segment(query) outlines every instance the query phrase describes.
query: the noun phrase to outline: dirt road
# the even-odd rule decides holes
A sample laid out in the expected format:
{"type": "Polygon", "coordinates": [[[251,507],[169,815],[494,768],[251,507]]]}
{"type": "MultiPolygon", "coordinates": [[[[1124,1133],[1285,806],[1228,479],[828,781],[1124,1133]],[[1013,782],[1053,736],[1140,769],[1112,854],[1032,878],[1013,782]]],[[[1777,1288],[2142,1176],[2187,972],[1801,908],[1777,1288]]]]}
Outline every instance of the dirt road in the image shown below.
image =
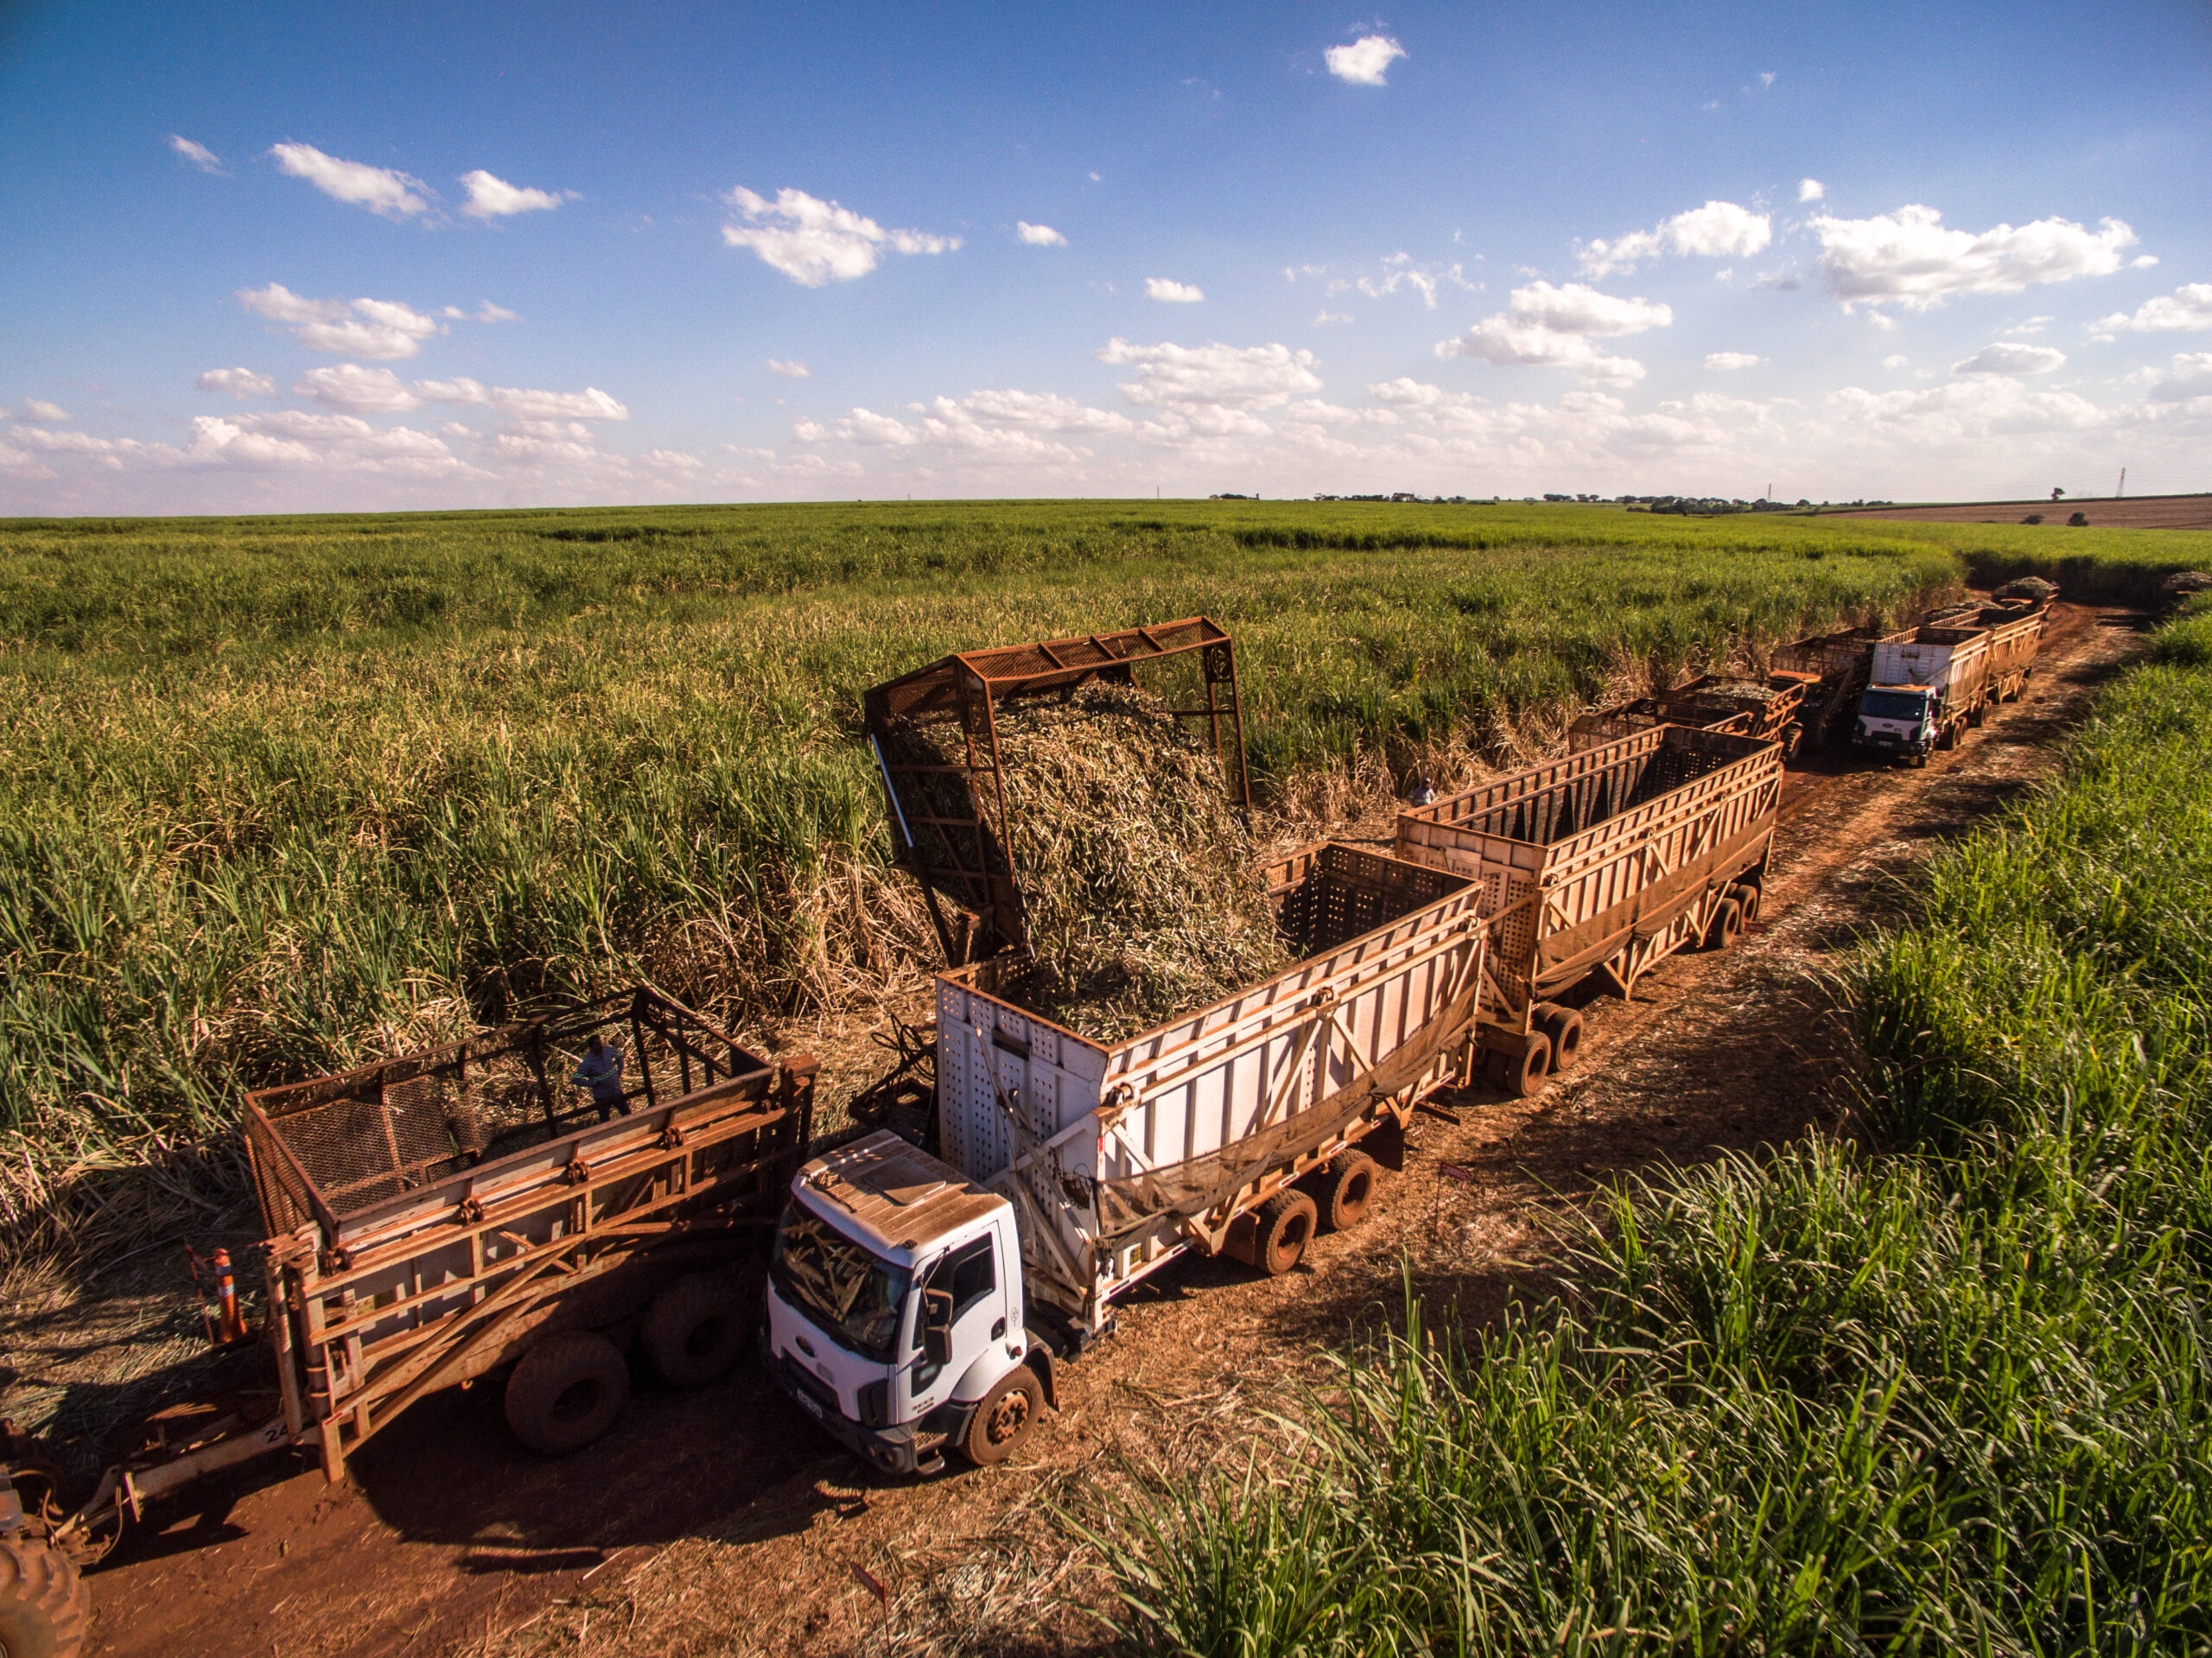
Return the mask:
{"type": "Polygon", "coordinates": [[[880,1484],[775,1396],[753,1369],[683,1395],[641,1381],[628,1417],[607,1439],[560,1464],[533,1458],[505,1434],[495,1388],[435,1396],[416,1407],[416,1424],[362,1453],[354,1485],[332,1490],[314,1471],[274,1469],[168,1523],[94,1579],[97,1648],[111,1655],[504,1654],[584,1650],[658,1654],[959,1649],[1020,1622],[1075,1570],[1039,1517],[1046,1503],[1078,1503],[1128,1457],[1186,1469],[1265,1426],[1264,1407],[1289,1401],[1351,1325],[1399,1303],[1402,1268],[1471,1322],[1491,1316],[1548,1217],[1619,1172],[1770,1143],[1840,1119],[1847,1040],[1822,991],[1822,975],[1890,903],[1915,857],[1986,814],[2053,762],[2053,743],[2135,640],[2132,617],[2062,606],[2029,696],[1924,770],[1859,770],[1845,756],[1790,775],[1764,914],[1734,952],[1679,956],[1644,981],[1633,1004],[1596,999],[1580,1065],[1535,1102],[1470,1096],[1420,1122],[1414,1157],[1359,1231],[1319,1240],[1296,1274],[1262,1281],[1228,1264],[1195,1261],[1149,1280],[1122,1312],[1120,1336],[1063,1371],[1062,1403],[1017,1467],[880,1484]]]}

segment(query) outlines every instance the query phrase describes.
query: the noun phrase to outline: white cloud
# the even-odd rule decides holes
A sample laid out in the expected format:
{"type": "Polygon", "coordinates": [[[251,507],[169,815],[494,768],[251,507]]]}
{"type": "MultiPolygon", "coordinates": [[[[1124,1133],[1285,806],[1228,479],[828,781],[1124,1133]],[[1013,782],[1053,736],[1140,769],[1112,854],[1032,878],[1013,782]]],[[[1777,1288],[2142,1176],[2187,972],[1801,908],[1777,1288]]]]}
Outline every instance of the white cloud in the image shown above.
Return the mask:
{"type": "Polygon", "coordinates": [[[935,452],[990,467],[1010,465],[1071,467],[1093,456],[1091,448],[1067,439],[1126,435],[1136,430],[1136,423],[1120,413],[1092,408],[1058,395],[995,389],[974,392],[957,399],[944,396],[909,405],[912,422],[858,406],[829,424],[801,420],[792,429],[798,441],[814,446],[838,441],[876,452],[904,452],[918,457],[935,452]]]}
{"type": "Polygon", "coordinates": [[[1737,352],[1719,352],[1707,354],[1704,360],[1706,369],[1712,371],[1734,371],[1746,369],[1758,365],[1764,360],[1760,355],[1737,352]]]}
{"type": "Polygon", "coordinates": [[[411,390],[425,401],[487,407],[517,420],[530,422],[623,421],[629,417],[628,409],[607,394],[594,387],[577,393],[484,385],[473,378],[461,378],[450,381],[417,381],[411,390]]]}
{"type": "Polygon", "coordinates": [[[1339,279],[1330,282],[1325,291],[1330,296],[1354,289],[1370,298],[1388,297],[1407,288],[1421,293],[1427,308],[1436,309],[1436,296],[1440,288],[1448,283],[1470,291],[1478,286],[1466,279],[1462,264],[1456,263],[1447,268],[1420,264],[1410,254],[1402,251],[1389,256],[1382,261],[1385,274],[1380,276],[1362,276],[1356,279],[1339,279]]]}
{"type": "Polygon", "coordinates": [[[1131,403],[1185,412],[1205,407],[1244,410],[1271,408],[1320,389],[1323,382],[1313,371],[1313,353],[1278,344],[1238,348],[1217,342],[1192,348],[1167,342],[1148,346],[1134,345],[1117,337],[1095,355],[1108,366],[1135,366],[1138,378],[1119,388],[1131,403]]]}
{"type": "Polygon", "coordinates": [[[2107,217],[2094,233],[2069,220],[2051,217],[2017,227],[2005,223],[1980,234],[1944,228],[1938,210],[1915,205],[1860,220],[1820,216],[1810,222],[1824,249],[1818,264],[1830,293],[1846,303],[1878,306],[1894,302],[1913,310],[1930,309],[1955,293],[2017,293],[2026,287],[2109,273],[2120,268],[2120,251],[2138,240],[2126,223],[2107,217]]]}
{"type": "Polygon", "coordinates": [[[1760,72],[1759,78],[1763,88],[1770,88],[1777,78],[1777,72],[1760,72]]]}
{"type": "Polygon", "coordinates": [[[196,386],[202,391],[224,393],[242,400],[251,398],[273,398],[276,394],[276,384],[270,378],[243,367],[208,370],[197,377],[196,386]]]}
{"type": "Polygon", "coordinates": [[[765,366],[771,373],[791,379],[803,379],[810,378],[810,367],[801,359],[766,359],[765,366]]]}
{"type": "Polygon", "coordinates": [[[1885,357],[1882,361],[1883,368],[1895,372],[1910,366],[1910,359],[1902,354],[1892,354],[1885,357]]]}
{"type": "Polygon", "coordinates": [[[1484,319],[1465,335],[1436,345],[1437,356],[1466,355],[1503,365],[1563,367],[1573,370],[1585,385],[1617,387],[1632,384],[1644,376],[1640,362],[1602,352],[1590,342],[1593,337],[1616,337],[1670,325],[1674,316],[1667,305],[1638,298],[1618,298],[1575,283],[1559,287],[1541,280],[1512,291],[1508,311],[1484,319]]]}
{"type": "Polygon", "coordinates": [[[1468,394],[1450,391],[1431,384],[1418,382],[1409,377],[1402,376],[1389,381],[1370,384],[1367,389],[1370,396],[1387,405],[1402,408],[1427,408],[1468,405],[1474,401],[1468,394]]]}
{"type": "Polygon", "coordinates": [[[306,372],[291,386],[292,394],[346,410],[389,413],[408,412],[421,407],[422,399],[411,393],[390,369],[365,367],[351,363],[318,367],[306,372]]]}
{"type": "Polygon", "coordinates": [[[1147,297],[1157,302],[1177,303],[1195,303],[1205,300],[1204,290],[1197,286],[1164,278],[1147,277],[1146,282],[1147,297]]]}
{"type": "Polygon", "coordinates": [[[389,217],[409,217],[428,211],[428,187],[419,180],[398,171],[333,157],[308,144],[292,143],[274,144],[269,152],[285,175],[307,181],[333,199],[389,217]]]}
{"type": "Polygon", "coordinates": [[[1808,177],[1801,180],[1798,188],[1797,200],[1801,204],[1822,200],[1826,194],[1826,187],[1818,180],[1808,177]]]}
{"type": "Polygon", "coordinates": [[[1316,326],[1349,324],[1355,320],[1350,313],[1332,313],[1325,308],[1316,314],[1313,321],[1316,326]]]}
{"type": "Polygon", "coordinates": [[[219,157],[205,146],[180,135],[171,134],[165,141],[174,152],[189,162],[204,173],[219,176],[225,175],[225,170],[219,157]]]}
{"type": "Polygon", "coordinates": [[[1329,47],[1324,53],[1328,72],[1337,78],[1357,85],[1379,86],[1386,84],[1386,73],[1392,61],[1408,55],[1402,45],[1393,38],[1378,34],[1367,35],[1352,43],[1329,47]]]}
{"type": "Polygon", "coordinates": [[[441,331],[436,320],[416,312],[402,302],[362,298],[349,302],[340,299],[309,300],[273,283],[262,290],[238,290],[236,296],[247,308],[289,329],[309,350],[378,360],[394,360],[419,355],[423,341],[441,331]]]}
{"type": "Polygon", "coordinates": [[[2089,326],[2098,332],[2200,331],[2212,328],[2212,283],[2196,283],[2179,286],[2172,295],[2153,297],[2132,314],[2118,312],[2089,326]]]}
{"type": "Polygon", "coordinates": [[[467,200],[460,210],[467,216],[489,219],[557,208],[570,193],[551,192],[511,184],[480,168],[460,176],[459,181],[467,192],[467,200]]]}
{"type": "Polygon", "coordinates": [[[2160,262],[2158,256],[2146,253],[2137,257],[2129,263],[2132,269],[2148,269],[2157,266],[2160,262]]]}
{"type": "Polygon", "coordinates": [[[817,288],[831,281],[850,281],[874,270],[885,247],[903,254],[936,254],[959,248],[962,240],[911,230],[887,230],[874,219],[793,188],[784,187],[772,202],[740,186],[725,199],[750,221],[747,226],[724,225],[721,233],[726,245],[749,248],[766,264],[804,286],[817,288]]]}
{"type": "Polygon", "coordinates": [[[2004,330],[2005,334],[2017,336],[2031,336],[2042,334],[2055,319],[2052,315],[2044,314],[2031,317],[2004,330]]]}
{"type": "Polygon", "coordinates": [[[1058,246],[1066,245],[1067,238],[1050,226],[1017,221],[1018,238],[1025,244],[1040,246],[1058,246]]]}
{"type": "Polygon", "coordinates": [[[1749,257],[1764,250],[1771,241],[1771,218],[1730,202],[1709,200],[1703,206],[1675,215],[1653,230],[1631,232],[1612,241],[1595,239],[1580,251],[1582,273],[1599,278],[1616,271],[1632,272],[1637,264],[1668,253],[1707,257],[1749,257]]]}
{"type": "Polygon", "coordinates": [[[518,314],[486,300],[482,302],[474,319],[480,322],[493,323],[517,320],[518,314]]]}
{"type": "Polygon", "coordinates": [[[22,407],[22,419],[44,423],[67,422],[75,418],[69,412],[49,402],[36,398],[25,398],[22,407]]]}
{"type": "Polygon", "coordinates": [[[1971,357],[1952,365],[1951,372],[1955,376],[2019,375],[2053,372],[2067,361],[2065,353],[2054,348],[2005,341],[1990,344],[1971,357]]]}
{"type": "Polygon", "coordinates": [[[2173,359],[2173,372],[2162,378],[2149,393],[2152,399],[2161,402],[2179,402],[2212,397],[2212,353],[2177,353],[2173,359]]]}

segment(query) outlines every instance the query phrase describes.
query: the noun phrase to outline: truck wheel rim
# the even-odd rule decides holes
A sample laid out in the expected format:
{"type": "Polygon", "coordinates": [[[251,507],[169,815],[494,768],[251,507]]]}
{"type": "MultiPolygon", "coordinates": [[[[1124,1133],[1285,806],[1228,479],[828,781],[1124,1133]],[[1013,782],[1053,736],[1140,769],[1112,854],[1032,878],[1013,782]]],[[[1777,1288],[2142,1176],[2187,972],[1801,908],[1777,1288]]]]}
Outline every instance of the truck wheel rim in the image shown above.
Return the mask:
{"type": "Polygon", "coordinates": [[[1025,1391],[1018,1388],[1012,1390],[993,1407],[987,1423],[987,1433],[994,1445],[1002,1445],[1019,1436],[1028,1420],[1028,1400],[1025,1391]]]}

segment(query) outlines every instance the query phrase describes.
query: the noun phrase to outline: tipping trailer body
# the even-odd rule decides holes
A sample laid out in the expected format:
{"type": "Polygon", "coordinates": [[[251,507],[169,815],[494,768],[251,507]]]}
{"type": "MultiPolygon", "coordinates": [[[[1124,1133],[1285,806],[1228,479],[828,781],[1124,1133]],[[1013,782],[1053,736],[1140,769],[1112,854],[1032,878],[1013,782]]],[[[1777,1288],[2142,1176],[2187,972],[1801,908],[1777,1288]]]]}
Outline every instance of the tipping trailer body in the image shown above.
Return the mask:
{"type": "Polygon", "coordinates": [[[1119,1042],[1088,1039],[1023,1006],[1020,961],[1009,956],[939,974],[937,983],[940,1159],[881,1132],[816,1161],[796,1184],[769,1280],[770,1371],[787,1394],[840,1440],[886,1471],[933,1470],[949,1444],[976,1460],[994,1460],[994,1434],[1019,1435],[1029,1376],[1051,1402],[1052,1350],[1077,1350],[1112,1327],[1112,1299],[1190,1248],[1262,1263],[1292,1197],[1317,1211],[1292,1183],[1362,1178],[1344,1159],[1358,1146],[1386,1166],[1402,1166],[1404,1124],[1419,1099],[1452,1070],[1471,1020],[1484,950],[1478,891],[1463,880],[1353,846],[1322,842],[1268,867],[1280,924],[1306,959],[1258,984],[1119,1042]]]}
{"type": "Polygon", "coordinates": [[[275,1371],[261,1407],[187,1413],[178,1431],[105,1474],[95,1495],[54,1531],[53,1546],[79,1559],[96,1559],[112,1545],[120,1516],[214,1471],[290,1445],[319,1452],[327,1477],[342,1478],[347,1458],[422,1397],[516,1361],[547,1336],[620,1324],[677,1277],[727,1266],[757,1250],[804,1154],[811,1127],[812,1060],[775,1068],[673,1000],[643,988],[438,1048],[247,1096],[246,1142],[265,1228],[266,1344],[275,1371]],[[565,1076],[591,1034],[626,1038],[624,1113],[601,1122],[594,1105],[563,1103],[565,1076]]]}
{"type": "Polygon", "coordinates": [[[1761,886],[1778,815],[1783,758],[1779,746],[1745,737],[1669,725],[1516,772],[1399,816],[1395,846],[1399,858],[1467,879],[1481,889],[1490,943],[1477,1020],[1483,1045],[1511,1060],[1525,1060],[1542,1035],[1544,1001],[1594,973],[1604,973],[1624,997],[1642,975],[1671,952],[1711,936],[1726,903],[1745,904],[1736,889],[1761,886]]]}
{"type": "Polygon", "coordinates": [[[1579,718],[1570,730],[1570,751],[1599,747],[1661,725],[1673,724],[1784,743],[1785,755],[1794,751],[1795,740],[1789,735],[1808,692],[1817,685],[1817,675],[1778,670],[1756,683],[1738,676],[1707,675],[1676,689],[1579,718]]]}
{"type": "Polygon", "coordinates": [[[1860,627],[1802,639],[1776,649],[1771,660],[1775,669],[1813,677],[1815,682],[1804,696],[1798,718],[1804,734],[1802,746],[1814,751],[1829,745],[1840,731],[1847,731],[1869,679],[1875,646],[1885,640],[1908,638],[1911,631],[1887,632],[1873,627],[1860,627]]]}
{"type": "Polygon", "coordinates": [[[1002,709],[1039,698],[1066,698],[1090,682],[1135,684],[1141,670],[1177,718],[1205,721],[1232,802],[1249,810],[1249,788],[1233,638],[1228,631],[1202,615],[1103,633],[956,653],[864,692],[863,717],[886,793],[896,861],[918,879],[948,965],[988,958],[1003,949],[1027,948],[1023,897],[1011,857],[1012,825],[1001,765],[997,721],[1002,709]]]}

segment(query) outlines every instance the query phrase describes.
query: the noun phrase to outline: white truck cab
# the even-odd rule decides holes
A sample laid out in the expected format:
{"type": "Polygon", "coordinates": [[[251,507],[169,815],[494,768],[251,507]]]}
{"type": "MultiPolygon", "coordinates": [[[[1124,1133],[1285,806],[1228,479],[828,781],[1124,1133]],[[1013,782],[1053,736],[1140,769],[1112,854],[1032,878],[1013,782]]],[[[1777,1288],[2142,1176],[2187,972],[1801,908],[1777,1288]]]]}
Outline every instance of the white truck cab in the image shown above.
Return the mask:
{"type": "Polygon", "coordinates": [[[1859,746],[1915,757],[1924,756],[1936,743],[1942,711],[1940,686],[1910,684],[1871,684],[1861,696],[1853,739],[1859,746]]]}
{"type": "Polygon", "coordinates": [[[773,1244],[766,1302],[766,1355],[771,1375],[789,1397],[835,1437],[885,1472],[939,1472],[948,1446],[978,1464],[1001,1461],[1023,1440],[1056,1396],[1051,1355],[1026,1328],[1022,1260],[1012,1204],[887,1131],[879,1131],[810,1161],[796,1178],[773,1244]]]}

